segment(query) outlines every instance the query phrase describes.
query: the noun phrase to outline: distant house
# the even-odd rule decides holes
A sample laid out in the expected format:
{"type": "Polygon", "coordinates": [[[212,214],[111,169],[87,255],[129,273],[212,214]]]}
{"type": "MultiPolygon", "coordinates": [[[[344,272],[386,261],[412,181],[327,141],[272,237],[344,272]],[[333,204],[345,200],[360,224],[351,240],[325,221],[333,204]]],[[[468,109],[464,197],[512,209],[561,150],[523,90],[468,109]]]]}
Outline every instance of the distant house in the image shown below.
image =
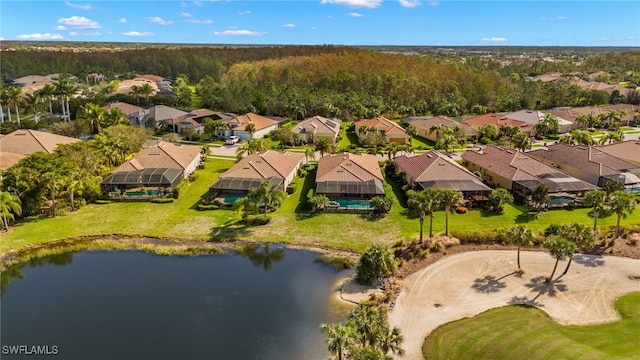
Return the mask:
{"type": "Polygon", "coordinates": [[[362,138],[363,134],[359,129],[365,126],[370,127],[368,128],[374,127],[382,134],[386,136],[389,140],[389,142],[395,142],[401,144],[406,144],[408,140],[408,136],[406,133],[405,129],[396,123],[383,117],[378,117],[370,119],[365,119],[355,122],[354,126],[356,135],[360,138],[362,138]]]}
{"type": "Polygon", "coordinates": [[[595,106],[575,107],[569,107],[555,108],[549,111],[549,113],[555,116],[559,119],[562,119],[573,123],[572,130],[577,129],[579,125],[576,120],[581,115],[591,114],[595,117],[602,116],[611,111],[623,111],[627,114],[620,116],[620,124],[624,126],[629,125],[634,119],[634,113],[640,109],[638,106],[627,104],[617,104],[615,105],[610,105],[594,107],[595,106]]]}
{"type": "Polygon", "coordinates": [[[375,156],[368,154],[339,153],[325,156],[319,159],[316,177],[316,193],[324,195],[333,200],[338,199],[369,199],[378,195],[385,195],[383,183],[383,176],[377,160],[375,156]]]}
{"type": "Polygon", "coordinates": [[[515,150],[489,145],[480,152],[469,151],[462,155],[463,165],[473,172],[478,171],[482,176],[483,180],[492,185],[501,187],[525,195],[530,195],[540,184],[546,184],[550,197],[562,197],[568,194],[575,196],[589,190],[597,189],[597,186],[569,175],[532,157],[529,152],[525,153],[515,150]]]}
{"type": "Polygon", "coordinates": [[[397,166],[397,170],[402,171],[405,175],[405,179],[409,185],[416,189],[421,190],[429,188],[442,189],[452,189],[462,192],[465,198],[469,199],[475,195],[488,195],[492,189],[485,185],[482,180],[456,162],[434,150],[431,150],[420,155],[412,156],[401,155],[393,159],[397,166]]]}
{"type": "Polygon", "coordinates": [[[330,119],[319,116],[313,116],[315,117],[308,118],[295,125],[296,126],[292,129],[293,133],[298,134],[299,141],[303,143],[315,143],[317,139],[323,138],[327,139],[330,143],[335,143],[340,132],[341,120],[337,119],[330,119]]]}
{"type": "Polygon", "coordinates": [[[225,132],[225,136],[229,136],[234,135],[243,140],[247,140],[251,138],[261,138],[271,131],[277,129],[279,125],[279,121],[268,117],[252,113],[248,113],[243,115],[237,116],[227,121],[228,128],[225,132]],[[253,124],[254,128],[253,134],[250,134],[246,129],[249,124],[253,124]]]}
{"type": "Polygon", "coordinates": [[[447,128],[454,126],[459,126],[461,129],[465,137],[472,138],[478,136],[478,130],[463,122],[454,120],[446,116],[438,116],[434,117],[428,116],[423,117],[410,117],[402,119],[402,122],[411,125],[415,127],[419,136],[432,141],[437,141],[437,138],[443,134],[439,134],[435,131],[429,131],[434,126],[441,125],[447,128]]]}
{"type": "Polygon", "coordinates": [[[110,103],[103,107],[106,111],[110,111],[111,109],[116,108],[123,112],[128,118],[132,125],[137,125],[146,126],[146,119],[149,115],[149,110],[141,107],[124,102],[118,102],[110,103]]]}
{"type": "Polygon", "coordinates": [[[201,148],[198,146],[173,143],[161,141],[154,145],[142,150],[131,159],[116,168],[113,172],[123,172],[143,170],[148,168],[157,169],[162,168],[177,169],[182,170],[183,175],[182,178],[185,178],[196,170],[201,161],[201,148]]]}
{"type": "Polygon", "coordinates": [[[164,105],[158,105],[152,107],[148,109],[148,118],[146,119],[147,123],[152,118],[155,122],[155,127],[159,126],[163,122],[171,126],[174,131],[178,131],[175,124],[180,122],[184,119],[187,118],[189,113],[181,110],[177,109],[164,105]]]}
{"type": "Polygon", "coordinates": [[[273,185],[277,185],[283,192],[296,175],[298,170],[304,163],[305,158],[303,154],[292,153],[288,152],[282,153],[275,151],[269,150],[263,153],[257,153],[248,155],[220,176],[218,180],[211,186],[209,191],[211,198],[227,199],[223,202],[230,203],[238,197],[246,196],[250,189],[258,187],[262,182],[266,181],[273,185]]]}
{"type": "Polygon", "coordinates": [[[527,153],[532,157],[558,168],[567,173],[575,177],[595,185],[602,187],[606,182],[611,180],[620,182],[628,188],[640,188],[640,167],[636,165],[609,154],[593,146],[571,146],[563,143],[559,143],[547,147],[546,149],[538,149],[527,153]]]}
{"type": "Polygon", "coordinates": [[[508,118],[503,114],[490,113],[486,114],[477,116],[463,120],[464,123],[477,129],[485,125],[493,125],[499,130],[502,126],[506,125],[515,126],[519,128],[521,132],[525,133],[526,135],[531,136],[533,130],[533,126],[525,122],[508,118]]]}
{"type": "Polygon", "coordinates": [[[640,140],[628,140],[626,141],[618,142],[606,145],[598,146],[596,148],[601,151],[608,154],[631,163],[635,165],[640,166],[640,140]]]}
{"type": "Polygon", "coordinates": [[[53,153],[59,144],[68,144],[81,141],[80,139],[69,137],[59,135],[41,131],[26,129],[20,129],[1,137],[0,138],[0,169],[5,170],[11,167],[23,158],[36,152],[53,153]]]}
{"type": "MultiPolygon", "coordinates": [[[[539,111],[533,110],[521,110],[516,112],[504,115],[505,118],[521,121],[530,125],[535,126],[539,122],[545,118],[547,114],[539,111]]],[[[569,132],[573,129],[573,122],[564,119],[556,117],[558,119],[559,129],[558,133],[562,134],[569,132]]]]}

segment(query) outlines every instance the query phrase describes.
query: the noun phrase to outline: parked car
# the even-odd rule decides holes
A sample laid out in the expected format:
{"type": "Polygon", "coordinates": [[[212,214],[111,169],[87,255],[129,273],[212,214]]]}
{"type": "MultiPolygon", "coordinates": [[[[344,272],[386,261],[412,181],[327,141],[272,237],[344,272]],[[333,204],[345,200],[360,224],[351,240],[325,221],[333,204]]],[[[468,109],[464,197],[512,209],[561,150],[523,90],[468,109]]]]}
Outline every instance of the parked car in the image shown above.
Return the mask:
{"type": "Polygon", "coordinates": [[[238,136],[231,136],[226,140],[226,144],[231,145],[238,143],[240,140],[238,136]]]}

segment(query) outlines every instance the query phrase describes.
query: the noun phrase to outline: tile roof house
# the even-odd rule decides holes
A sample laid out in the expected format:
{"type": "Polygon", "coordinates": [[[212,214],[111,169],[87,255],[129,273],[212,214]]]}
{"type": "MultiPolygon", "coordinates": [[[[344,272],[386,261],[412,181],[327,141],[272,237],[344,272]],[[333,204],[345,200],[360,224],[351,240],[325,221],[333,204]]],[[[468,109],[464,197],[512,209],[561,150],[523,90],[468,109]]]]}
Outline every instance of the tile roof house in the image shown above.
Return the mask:
{"type": "Polygon", "coordinates": [[[149,110],[141,107],[124,102],[120,102],[116,102],[110,103],[103,107],[107,112],[114,108],[118,108],[127,116],[130,121],[132,125],[146,125],[146,119],[149,114],[149,110]]]}
{"type": "Polygon", "coordinates": [[[419,136],[435,142],[438,135],[436,132],[430,132],[431,127],[435,125],[442,125],[446,127],[456,126],[460,126],[462,130],[467,137],[474,137],[478,135],[478,130],[463,122],[452,119],[446,116],[438,116],[434,117],[428,116],[423,117],[410,117],[402,119],[402,122],[412,125],[416,128],[419,136]]]}
{"type": "Polygon", "coordinates": [[[538,149],[528,152],[529,155],[539,160],[558,168],[567,173],[575,177],[595,185],[602,187],[607,181],[612,180],[619,181],[629,188],[636,187],[640,187],[640,167],[617,157],[604,152],[597,148],[592,146],[572,146],[562,143],[558,143],[547,147],[546,149],[538,149]]]}
{"type": "Polygon", "coordinates": [[[433,149],[420,155],[412,156],[403,155],[393,158],[398,170],[402,171],[408,184],[420,190],[429,188],[442,189],[452,189],[462,192],[466,198],[476,195],[486,195],[490,193],[491,189],[483,183],[481,179],[448,157],[441,154],[433,149]]]}
{"type": "Polygon", "coordinates": [[[299,141],[303,143],[315,143],[316,139],[323,138],[327,139],[331,143],[335,143],[340,132],[340,128],[342,121],[338,119],[330,119],[320,116],[315,116],[305,119],[300,122],[292,129],[293,133],[298,134],[299,141]]]}
{"type": "MultiPolygon", "coordinates": [[[[524,122],[533,126],[545,118],[547,114],[539,111],[533,110],[522,110],[504,115],[505,118],[516,120],[524,122]]],[[[559,127],[559,133],[563,134],[569,132],[573,129],[573,122],[560,118],[555,117],[558,119],[559,127]]]]}
{"type": "Polygon", "coordinates": [[[154,118],[156,126],[163,121],[165,121],[169,124],[173,125],[175,121],[179,122],[182,118],[186,117],[189,113],[181,110],[175,109],[171,107],[164,105],[158,105],[152,107],[148,109],[148,118],[154,118]]]}
{"type": "Polygon", "coordinates": [[[281,153],[273,150],[269,150],[263,153],[256,153],[246,156],[231,168],[221,175],[218,180],[210,188],[210,194],[212,198],[224,198],[230,196],[245,196],[251,188],[257,187],[264,181],[268,181],[273,185],[277,185],[284,191],[296,175],[299,168],[304,164],[305,158],[303,154],[292,153],[288,152],[281,153]]]}
{"type": "Polygon", "coordinates": [[[464,123],[478,129],[482,126],[490,124],[494,125],[498,130],[504,125],[509,125],[518,127],[524,133],[530,136],[533,130],[533,126],[525,122],[508,118],[501,114],[492,113],[488,113],[463,120],[464,123]]]}
{"type": "Polygon", "coordinates": [[[326,195],[332,200],[337,199],[353,198],[368,199],[378,195],[384,195],[383,179],[384,179],[375,155],[365,154],[339,153],[325,156],[319,159],[316,175],[316,193],[326,195]]]}
{"type": "Polygon", "coordinates": [[[530,156],[528,152],[524,153],[516,150],[503,148],[491,145],[487,145],[481,152],[468,151],[462,155],[463,165],[473,172],[479,171],[486,182],[494,186],[499,186],[512,191],[528,195],[542,183],[548,187],[550,195],[566,193],[579,193],[598,188],[597,186],[571,176],[545,163],[530,156]]]}
{"type": "Polygon", "coordinates": [[[626,126],[634,119],[634,114],[640,107],[628,104],[617,104],[613,105],[610,105],[594,107],[595,106],[574,107],[555,108],[548,112],[560,119],[564,119],[573,123],[572,129],[579,128],[576,119],[579,115],[589,114],[596,116],[601,116],[611,111],[616,111],[625,110],[627,114],[620,117],[620,124],[626,126]]]}
{"type": "Polygon", "coordinates": [[[378,117],[370,119],[365,119],[355,122],[355,132],[358,137],[362,136],[359,131],[362,126],[375,127],[388,138],[390,142],[396,142],[402,144],[406,144],[408,140],[408,136],[406,133],[405,129],[396,123],[383,117],[378,117]]]}
{"type": "Polygon", "coordinates": [[[626,141],[613,143],[606,145],[595,147],[603,152],[639,166],[640,166],[640,140],[628,140],[626,141]]]}
{"type": "Polygon", "coordinates": [[[182,178],[185,178],[196,170],[201,161],[201,149],[199,146],[189,145],[159,141],[156,145],[143,149],[131,159],[116,168],[113,172],[126,172],[142,170],[150,168],[159,169],[159,168],[180,169],[183,173],[182,178]]]}
{"type": "Polygon", "coordinates": [[[41,131],[26,129],[20,129],[1,137],[0,138],[0,168],[4,170],[9,168],[14,165],[21,159],[36,152],[53,153],[59,144],[68,144],[81,141],[80,139],[59,135],[41,131]]]}
{"type": "Polygon", "coordinates": [[[225,136],[235,135],[244,140],[252,138],[261,138],[271,131],[277,129],[279,125],[279,121],[268,117],[252,113],[248,113],[243,115],[237,116],[227,121],[229,129],[225,131],[225,136]],[[256,130],[251,135],[246,129],[246,125],[253,124],[256,130]]]}

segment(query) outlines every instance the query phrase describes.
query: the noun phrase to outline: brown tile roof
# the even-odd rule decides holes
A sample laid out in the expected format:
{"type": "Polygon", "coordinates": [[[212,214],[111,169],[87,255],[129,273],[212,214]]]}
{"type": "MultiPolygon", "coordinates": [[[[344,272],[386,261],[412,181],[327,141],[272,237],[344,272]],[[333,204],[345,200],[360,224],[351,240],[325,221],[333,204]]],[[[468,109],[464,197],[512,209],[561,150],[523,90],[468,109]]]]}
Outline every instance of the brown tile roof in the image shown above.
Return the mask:
{"type": "Polygon", "coordinates": [[[592,146],[572,146],[561,143],[547,146],[547,149],[538,149],[528,152],[530,156],[562,166],[569,166],[586,172],[592,174],[600,176],[615,175],[622,171],[630,169],[636,169],[638,166],[606,153],[592,146]]]}
{"type": "Polygon", "coordinates": [[[365,182],[376,179],[383,180],[383,176],[376,158],[374,155],[366,154],[338,153],[340,154],[333,154],[322,157],[319,161],[316,177],[316,182],[333,181],[354,181],[365,182]]]}
{"type": "Polygon", "coordinates": [[[633,119],[634,114],[639,108],[638,106],[627,104],[614,104],[616,105],[597,106],[599,107],[592,106],[578,107],[557,109],[549,112],[554,116],[573,122],[579,115],[586,114],[590,114],[597,116],[612,111],[626,110],[628,114],[622,118],[628,120],[633,119]]]}
{"type": "Polygon", "coordinates": [[[619,158],[635,164],[640,166],[640,141],[636,140],[629,140],[627,141],[619,142],[601,146],[599,146],[596,148],[608,154],[619,158]]]}
{"type": "Polygon", "coordinates": [[[117,108],[121,110],[124,114],[128,116],[134,113],[138,113],[145,110],[144,108],[124,102],[116,102],[108,104],[103,108],[108,111],[114,108],[117,108]]]}
{"type": "Polygon", "coordinates": [[[446,127],[449,127],[457,125],[461,127],[465,133],[469,136],[473,136],[478,134],[478,130],[463,122],[454,120],[446,116],[437,116],[435,117],[430,117],[408,118],[408,123],[415,126],[417,128],[423,129],[428,132],[431,127],[435,125],[442,125],[446,127]]]}
{"type": "Polygon", "coordinates": [[[507,118],[505,115],[492,113],[482,115],[463,120],[463,122],[473,127],[478,128],[485,125],[492,124],[498,129],[506,124],[519,127],[522,132],[529,132],[533,130],[533,126],[522,121],[507,118]]]}
{"type": "Polygon", "coordinates": [[[295,133],[299,133],[304,130],[308,132],[312,129],[315,135],[327,136],[331,136],[335,137],[339,133],[341,121],[340,120],[328,119],[324,117],[320,116],[313,116],[315,117],[308,118],[302,121],[295,126],[292,131],[295,133]]]}
{"type": "Polygon", "coordinates": [[[29,155],[37,151],[51,153],[57,148],[58,144],[67,144],[82,141],[79,139],[35,130],[25,129],[21,129],[15,131],[0,138],[0,151],[18,154],[29,155]]]}
{"type": "Polygon", "coordinates": [[[273,150],[269,150],[263,153],[250,154],[220,176],[220,179],[227,178],[264,179],[273,177],[281,179],[287,178],[300,165],[304,158],[303,154],[292,153],[288,152],[282,153],[273,150]]]}
{"type": "Polygon", "coordinates": [[[229,120],[229,124],[233,127],[234,130],[244,130],[249,123],[253,123],[255,126],[255,130],[258,131],[278,123],[276,120],[271,119],[267,117],[252,113],[246,113],[248,114],[241,115],[229,120]]]}
{"type": "Polygon", "coordinates": [[[384,131],[385,135],[398,134],[406,135],[406,130],[396,123],[383,117],[378,117],[370,119],[365,119],[355,122],[355,130],[357,135],[358,129],[363,126],[375,126],[379,131],[384,131]]]}
{"type": "Polygon", "coordinates": [[[21,154],[17,154],[8,152],[0,151],[0,170],[6,170],[13,166],[17,163],[22,159],[26,157],[28,155],[21,154]]]}
{"type": "Polygon", "coordinates": [[[114,172],[141,170],[148,168],[165,168],[180,169],[184,170],[192,163],[194,159],[200,156],[201,148],[197,146],[178,144],[162,141],[156,145],[144,149],[137,154],[130,160],[124,163],[114,170],[114,172]]]}
{"type": "Polygon", "coordinates": [[[144,74],[137,77],[140,78],[150,80],[154,82],[159,82],[164,80],[164,77],[158,75],[152,74],[144,74]]]}
{"type": "Polygon", "coordinates": [[[157,122],[164,120],[171,122],[175,119],[182,117],[189,114],[187,112],[169,107],[165,105],[157,105],[149,108],[149,117],[153,117],[157,122]]]}
{"type": "Polygon", "coordinates": [[[408,156],[404,155],[394,158],[394,159],[400,170],[404,171],[414,182],[434,181],[443,180],[479,180],[479,178],[456,162],[434,150],[431,150],[420,155],[414,156],[408,156]]]}

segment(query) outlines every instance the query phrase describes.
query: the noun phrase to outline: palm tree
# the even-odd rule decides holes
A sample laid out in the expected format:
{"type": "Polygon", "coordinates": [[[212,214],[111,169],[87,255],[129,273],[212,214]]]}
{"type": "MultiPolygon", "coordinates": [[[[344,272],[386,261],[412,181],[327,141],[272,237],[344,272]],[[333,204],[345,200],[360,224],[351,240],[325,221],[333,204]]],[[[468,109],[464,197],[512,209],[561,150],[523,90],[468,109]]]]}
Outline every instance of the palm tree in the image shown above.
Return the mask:
{"type": "Polygon", "coordinates": [[[131,123],[126,115],[121,109],[117,108],[112,108],[104,114],[104,120],[107,127],[117,125],[130,125],[131,123]]]}
{"type": "Polygon", "coordinates": [[[531,142],[528,137],[525,133],[520,132],[520,133],[514,135],[511,139],[511,143],[515,149],[522,151],[531,150],[532,146],[531,142]]]}
{"type": "Polygon", "coordinates": [[[374,307],[363,304],[359,304],[351,313],[349,317],[349,322],[353,324],[355,332],[360,338],[361,346],[365,347],[370,344],[374,344],[380,327],[384,324],[386,324],[386,320],[383,313],[374,307]]]}
{"type": "Polygon", "coordinates": [[[136,98],[136,104],[139,105],[140,105],[140,103],[141,87],[137,85],[133,85],[130,89],[129,94],[134,97],[136,98]]]}
{"type": "Polygon", "coordinates": [[[446,133],[436,142],[435,147],[437,149],[441,149],[445,151],[447,153],[451,153],[456,147],[460,145],[457,138],[453,135],[446,133]]]}
{"type": "Polygon", "coordinates": [[[339,324],[322,324],[321,328],[327,339],[328,350],[332,355],[336,356],[338,360],[342,360],[346,358],[354,347],[356,343],[356,334],[354,330],[351,326],[339,324]]]}
{"type": "Polygon", "coordinates": [[[579,145],[593,145],[594,141],[592,137],[589,133],[588,131],[582,130],[573,130],[571,133],[571,138],[573,143],[575,143],[579,145]]]}
{"type": "Polygon", "coordinates": [[[546,240],[543,244],[544,247],[550,251],[550,255],[556,259],[556,261],[553,269],[551,275],[547,278],[546,282],[549,283],[553,281],[553,277],[557,268],[558,262],[565,259],[569,256],[575,251],[576,247],[574,243],[568,241],[561,237],[555,237],[546,240]]]}
{"type": "Polygon", "coordinates": [[[391,143],[387,144],[386,149],[389,160],[391,160],[400,150],[401,146],[399,143],[395,142],[389,142],[391,143]]]}
{"type": "Polygon", "coordinates": [[[406,132],[409,138],[409,143],[411,143],[412,138],[416,137],[418,135],[418,131],[416,127],[414,125],[410,125],[406,127],[406,132]]]}
{"type": "Polygon", "coordinates": [[[315,160],[315,152],[313,148],[309,147],[305,147],[305,151],[304,153],[306,161],[309,162],[310,159],[315,160]]]}
{"type": "Polygon", "coordinates": [[[73,83],[69,75],[64,75],[58,78],[54,84],[55,88],[55,93],[61,100],[62,116],[65,121],[71,121],[69,106],[69,95],[75,92],[76,88],[73,83]]]}
{"type": "Polygon", "coordinates": [[[442,189],[440,192],[440,200],[441,204],[444,208],[445,214],[445,236],[449,236],[448,230],[449,218],[449,213],[452,207],[458,206],[463,200],[463,195],[461,192],[451,189],[442,189]]]}
{"type": "Polygon", "coordinates": [[[262,203],[264,207],[264,213],[267,214],[271,208],[281,203],[284,198],[286,198],[286,193],[276,184],[272,185],[267,181],[263,181],[257,188],[253,188],[249,191],[248,198],[252,199],[258,204],[262,203]]]}
{"type": "Polygon", "coordinates": [[[397,269],[397,264],[393,255],[386,246],[379,244],[374,244],[369,246],[360,258],[356,270],[356,280],[361,283],[372,285],[376,283],[381,278],[393,275],[397,269]]]}
{"type": "Polygon", "coordinates": [[[414,190],[409,190],[407,193],[408,199],[407,203],[409,207],[419,212],[420,226],[420,242],[423,242],[423,230],[424,220],[426,215],[430,215],[429,237],[432,237],[432,225],[434,213],[441,203],[441,195],[440,190],[430,188],[417,192],[414,190]]]}
{"type": "MultiPolygon", "coordinates": [[[[563,224],[559,231],[559,235],[567,241],[574,244],[576,248],[587,248],[592,246],[595,241],[595,238],[592,231],[588,226],[578,223],[574,223],[570,224],[563,224]]],[[[573,252],[568,255],[569,261],[562,275],[565,275],[568,271],[572,261],[573,256],[573,252]]]]}
{"type": "Polygon", "coordinates": [[[485,124],[487,125],[480,126],[478,130],[478,138],[486,138],[490,140],[493,140],[497,138],[499,133],[498,130],[495,125],[491,124],[485,124]]]}
{"type": "Polygon", "coordinates": [[[320,152],[321,158],[322,156],[323,158],[326,153],[331,153],[333,150],[333,145],[325,138],[318,138],[315,144],[315,151],[316,151],[320,152]]]}
{"type": "Polygon", "coordinates": [[[140,86],[138,90],[140,95],[144,96],[145,100],[145,103],[148,104],[150,95],[152,95],[155,91],[153,87],[148,83],[144,83],[144,84],[140,86]]]}
{"type": "Polygon", "coordinates": [[[520,247],[532,247],[534,244],[534,240],[535,238],[533,233],[530,229],[523,225],[515,225],[506,230],[506,234],[508,238],[511,243],[517,246],[517,261],[518,269],[521,270],[520,259],[520,247]]]}
{"type": "Polygon", "coordinates": [[[606,144],[607,142],[610,144],[613,142],[619,142],[623,140],[624,140],[624,134],[620,131],[614,132],[610,131],[600,138],[599,144],[602,145],[606,144]]]}
{"type": "Polygon", "coordinates": [[[445,132],[446,128],[444,125],[440,124],[436,124],[434,125],[433,125],[429,128],[428,133],[430,136],[434,131],[436,134],[436,141],[440,138],[441,134],[442,134],[445,132]]]}
{"type": "Polygon", "coordinates": [[[37,92],[29,93],[31,94],[26,94],[24,100],[27,107],[27,109],[31,109],[33,111],[34,117],[34,121],[37,123],[39,120],[38,111],[40,110],[42,103],[40,93],[36,91],[37,92]]]}
{"type": "Polygon", "coordinates": [[[102,132],[102,127],[105,123],[106,114],[106,110],[100,106],[96,104],[92,103],[86,103],[80,110],[79,117],[83,118],[83,124],[89,128],[90,128],[93,134],[97,134],[102,132]]]}
{"type": "Polygon", "coordinates": [[[593,232],[597,239],[597,223],[600,213],[606,206],[607,195],[605,191],[601,190],[589,190],[583,197],[582,202],[584,206],[589,207],[593,209],[593,217],[594,219],[593,232]]]}
{"type": "Polygon", "coordinates": [[[616,213],[617,217],[616,229],[615,236],[616,240],[619,236],[620,228],[620,221],[622,217],[626,217],[626,213],[631,213],[635,210],[637,203],[634,195],[621,190],[613,192],[607,202],[612,212],[616,213]]]}
{"type": "Polygon", "coordinates": [[[258,138],[260,139],[251,139],[249,140],[241,146],[236,149],[236,155],[240,160],[246,152],[247,154],[260,153],[268,150],[269,148],[268,144],[265,139],[258,138]]]}
{"type": "Polygon", "coordinates": [[[0,215],[2,216],[4,228],[8,231],[9,227],[9,220],[15,220],[15,215],[20,216],[22,215],[22,211],[21,202],[18,196],[5,191],[0,191],[0,215]]]}
{"type": "Polygon", "coordinates": [[[577,116],[575,120],[578,125],[578,129],[582,128],[580,127],[585,127],[590,129],[596,127],[599,121],[593,114],[589,113],[585,114],[581,114],[577,116]]]}
{"type": "MultiPolygon", "coordinates": [[[[7,106],[9,109],[11,105],[13,105],[16,113],[17,123],[20,124],[20,119],[18,106],[20,106],[23,101],[23,99],[21,95],[22,91],[20,87],[13,86],[8,89],[7,96],[7,106]]],[[[9,115],[9,121],[12,122],[11,116],[10,109],[8,113],[9,115]]]]}
{"type": "Polygon", "coordinates": [[[249,135],[250,139],[252,139],[254,134],[256,130],[255,124],[254,123],[250,123],[245,126],[245,131],[250,134],[249,135]]]}
{"type": "Polygon", "coordinates": [[[389,328],[389,326],[385,326],[378,332],[377,346],[381,349],[384,354],[388,354],[389,352],[400,355],[404,355],[404,351],[401,347],[404,340],[403,336],[402,336],[398,327],[389,328]]]}

